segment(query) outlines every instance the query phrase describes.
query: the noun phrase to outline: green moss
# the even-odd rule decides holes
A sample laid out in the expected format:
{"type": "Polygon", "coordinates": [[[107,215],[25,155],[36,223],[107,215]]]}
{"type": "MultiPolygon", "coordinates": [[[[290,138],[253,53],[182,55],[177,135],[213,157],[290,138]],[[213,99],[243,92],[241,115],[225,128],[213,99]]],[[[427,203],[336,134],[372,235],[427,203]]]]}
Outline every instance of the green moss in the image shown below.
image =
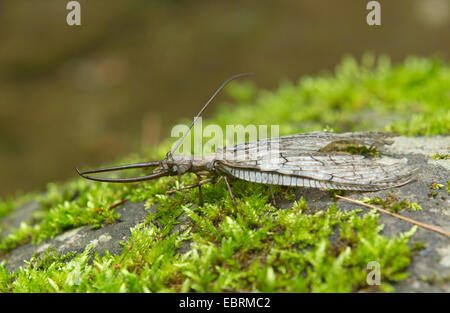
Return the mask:
{"type": "MultiPolygon", "coordinates": [[[[285,210],[278,210],[270,204],[270,192],[266,186],[238,181],[232,182],[238,208],[232,205],[224,182],[203,186],[204,206],[198,207],[198,190],[190,190],[167,196],[165,191],[179,187],[177,179],[168,177],[155,181],[129,185],[98,183],[77,179],[61,184],[49,184],[45,193],[37,197],[42,207],[29,224],[24,224],[7,236],[0,236],[0,255],[28,241],[35,244],[69,229],[85,225],[97,227],[117,219],[114,204],[124,200],[146,202],[147,206],[157,205],[157,214],[151,214],[145,223],[133,229],[131,238],[126,242],[121,256],[96,256],[94,264],[89,264],[90,247],[84,253],[69,257],[47,254],[42,260],[32,259],[27,268],[8,275],[3,262],[0,268],[0,291],[63,292],[108,291],[142,292],[147,291],[284,291],[343,292],[363,290],[392,291],[391,283],[406,277],[412,254],[408,242],[414,231],[388,239],[379,233],[382,228],[374,211],[358,216],[359,211],[345,212],[334,206],[320,212],[301,199],[285,210]],[[382,286],[366,286],[367,262],[379,261],[382,277],[382,286]],[[176,250],[186,241],[191,242],[192,251],[181,256],[176,250]],[[191,222],[179,230],[180,217],[189,217],[191,222]]],[[[212,119],[204,120],[203,127],[213,123],[223,127],[228,124],[280,124],[280,135],[313,130],[353,131],[368,130],[392,131],[407,135],[450,134],[450,113],[443,104],[449,103],[450,67],[436,59],[410,58],[400,65],[392,65],[387,57],[376,58],[367,54],[359,65],[353,58],[345,58],[334,73],[302,78],[297,83],[283,82],[276,91],[259,90],[254,84],[234,82],[228,90],[234,103],[223,103],[212,119]]],[[[139,155],[132,155],[104,166],[129,163],[151,158],[163,158],[175,139],[165,141],[155,149],[139,155]]],[[[420,209],[420,205],[391,197],[384,200],[369,199],[394,211],[420,209]]],[[[0,217],[8,215],[32,196],[0,202],[0,217]]],[[[295,200],[290,188],[275,187],[277,198],[295,200]]],[[[376,154],[376,150],[362,151],[360,147],[347,145],[342,152],[376,154]]],[[[182,185],[195,183],[194,175],[184,175],[182,185]]]]}
{"type": "Polygon", "coordinates": [[[232,121],[236,124],[280,124],[280,133],[287,134],[300,131],[321,130],[325,127],[331,128],[336,131],[384,130],[412,136],[421,135],[450,134],[450,112],[445,104],[450,102],[448,87],[450,83],[450,68],[439,60],[411,57],[406,59],[404,63],[394,66],[387,57],[376,58],[367,54],[359,65],[352,57],[345,58],[333,74],[326,74],[314,77],[303,77],[297,83],[283,82],[275,92],[263,91],[258,92],[253,103],[242,102],[240,98],[235,99],[239,106],[228,104],[221,107],[213,122],[223,126],[232,121]]]}
{"type": "Polygon", "coordinates": [[[12,212],[17,208],[33,199],[33,198],[37,196],[33,194],[26,194],[22,195],[18,195],[14,197],[9,197],[3,200],[0,199],[0,218],[6,216],[12,212]]]}
{"type": "Polygon", "coordinates": [[[450,275],[440,277],[439,279],[438,276],[437,272],[433,272],[433,273],[430,277],[424,276],[421,277],[422,281],[423,281],[431,285],[445,285],[450,283],[450,275]]]}
{"type": "Polygon", "coordinates": [[[432,154],[431,157],[435,160],[445,160],[450,159],[450,154],[446,153],[435,153],[437,154],[432,154]]]}
{"type": "Polygon", "coordinates": [[[340,142],[334,142],[319,150],[321,152],[346,152],[350,154],[357,154],[366,155],[379,156],[379,152],[378,152],[376,147],[368,147],[351,143],[346,141],[342,141],[340,142]]]}
{"type": "MultiPolygon", "coordinates": [[[[195,196],[196,192],[192,190],[186,198],[181,195],[164,199],[164,206],[146,222],[134,228],[130,239],[126,242],[121,256],[113,256],[107,253],[102,257],[96,256],[92,265],[87,264],[91,248],[67,261],[73,255],[60,257],[48,254],[40,261],[34,260],[24,269],[8,275],[4,269],[0,270],[0,291],[29,292],[130,292],[192,291],[201,292],[236,291],[270,292],[279,291],[302,292],[349,292],[367,288],[367,263],[377,261],[382,269],[381,286],[370,286],[371,290],[392,291],[391,283],[405,278],[411,252],[407,242],[416,229],[397,237],[387,238],[379,234],[378,214],[372,211],[359,218],[358,211],[346,212],[340,210],[334,205],[327,210],[312,214],[303,198],[290,208],[283,210],[274,209],[258,192],[263,192],[262,186],[246,186],[253,193],[244,200],[238,198],[238,209],[232,209],[228,199],[224,199],[217,204],[210,203],[215,197],[206,196],[207,205],[199,208],[185,200],[195,196]],[[187,214],[193,219],[192,226],[181,233],[172,231],[180,214],[187,214]],[[177,248],[187,239],[192,240],[192,250],[182,256],[177,253],[177,248]],[[179,209],[166,211],[166,207],[179,209]]],[[[224,186],[208,186],[206,194],[211,196],[211,190],[220,193],[224,186]]],[[[241,193],[246,192],[237,186],[241,193]]]]}
{"type": "Polygon", "coordinates": [[[416,252],[417,251],[421,251],[425,249],[426,245],[426,243],[424,242],[419,241],[415,241],[412,245],[412,251],[416,252]]]}
{"type": "Polygon", "coordinates": [[[397,213],[403,210],[415,211],[422,210],[421,206],[417,203],[410,202],[405,199],[399,200],[398,195],[393,192],[387,194],[385,201],[379,197],[375,197],[371,199],[369,198],[363,198],[363,202],[371,204],[376,204],[380,205],[384,208],[394,213],[397,213]]]}
{"type": "Polygon", "coordinates": [[[46,195],[36,197],[42,204],[42,210],[36,213],[34,217],[34,222],[30,225],[23,223],[19,229],[13,230],[10,235],[0,237],[0,253],[4,253],[9,251],[18,245],[27,242],[39,243],[46,238],[50,238],[65,230],[85,225],[91,225],[94,227],[98,227],[104,223],[111,223],[116,217],[113,210],[108,209],[115,202],[122,200],[125,190],[130,189],[130,186],[111,187],[104,184],[89,184],[81,180],[77,180],[58,186],[54,184],[49,184],[46,195]]]}
{"type": "Polygon", "coordinates": [[[444,185],[433,182],[433,183],[428,186],[428,187],[430,190],[429,194],[428,192],[428,197],[432,198],[436,198],[439,194],[439,190],[443,189],[444,185]]]}

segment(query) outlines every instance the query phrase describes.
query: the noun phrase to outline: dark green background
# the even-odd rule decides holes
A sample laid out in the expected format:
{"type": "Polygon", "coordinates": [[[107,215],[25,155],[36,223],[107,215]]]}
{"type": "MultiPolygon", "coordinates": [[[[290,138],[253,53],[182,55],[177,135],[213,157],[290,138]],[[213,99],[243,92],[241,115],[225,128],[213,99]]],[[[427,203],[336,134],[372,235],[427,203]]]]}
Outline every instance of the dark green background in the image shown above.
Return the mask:
{"type": "MultiPolygon", "coordinates": [[[[450,49],[450,4],[448,0],[410,0],[380,1],[382,10],[382,25],[370,27],[366,24],[366,1],[359,0],[281,1],[208,1],[81,0],[82,26],[69,27],[66,23],[66,1],[55,0],[0,1],[0,197],[18,191],[41,190],[46,182],[75,176],[73,166],[95,166],[120,156],[155,144],[168,135],[170,128],[180,119],[191,118],[213,91],[225,78],[236,73],[251,71],[257,74],[253,79],[259,87],[274,89],[285,79],[296,81],[303,75],[331,71],[344,55],[349,54],[358,58],[367,51],[389,55],[395,63],[409,55],[436,56],[447,62],[450,49]]],[[[211,105],[205,115],[209,117],[218,103],[211,105]]],[[[226,98],[223,94],[217,102],[226,98]]]]}

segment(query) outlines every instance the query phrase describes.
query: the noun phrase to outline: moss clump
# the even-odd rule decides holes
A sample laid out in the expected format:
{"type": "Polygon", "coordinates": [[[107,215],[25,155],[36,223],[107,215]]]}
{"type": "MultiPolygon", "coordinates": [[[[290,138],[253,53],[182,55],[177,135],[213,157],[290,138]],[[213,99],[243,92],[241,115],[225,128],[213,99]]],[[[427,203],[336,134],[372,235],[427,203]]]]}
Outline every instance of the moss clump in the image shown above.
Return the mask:
{"type": "Polygon", "coordinates": [[[421,277],[422,281],[423,281],[431,285],[445,285],[450,283],[450,275],[440,277],[439,279],[438,276],[437,272],[433,272],[433,273],[430,277],[424,276],[421,277]]]}
{"type": "Polygon", "coordinates": [[[91,225],[94,227],[99,227],[103,224],[113,222],[117,217],[109,207],[116,202],[121,200],[126,190],[132,187],[128,186],[113,187],[101,184],[91,184],[78,180],[61,185],[49,184],[46,195],[35,197],[42,203],[42,210],[36,213],[31,224],[22,223],[19,229],[15,229],[9,235],[0,237],[0,255],[9,251],[19,245],[27,242],[38,243],[47,238],[50,238],[66,230],[85,225],[91,225]]]}
{"type": "Polygon", "coordinates": [[[450,154],[446,153],[435,153],[437,154],[432,154],[431,157],[435,160],[445,160],[450,159],[450,154]]]}
{"type": "Polygon", "coordinates": [[[388,210],[394,213],[397,213],[403,210],[413,211],[417,211],[422,210],[421,206],[417,203],[410,202],[405,199],[399,200],[397,193],[391,192],[387,194],[385,201],[379,197],[375,197],[371,199],[369,198],[364,198],[363,201],[364,203],[375,204],[381,205],[383,208],[388,210]]]}
{"type": "Polygon", "coordinates": [[[369,156],[379,156],[379,152],[378,152],[376,147],[374,146],[369,147],[361,145],[356,144],[342,140],[343,141],[339,141],[328,144],[327,146],[319,150],[321,152],[345,152],[351,154],[359,154],[369,156]]]}
{"type": "Polygon", "coordinates": [[[444,185],[443,184],[439,184],[435,182],[434,182],[427,187],[431,190],[428,194],[428,197],[432,198],[436,198],[439,194],[439,190],[443,189],[444,185]]]}

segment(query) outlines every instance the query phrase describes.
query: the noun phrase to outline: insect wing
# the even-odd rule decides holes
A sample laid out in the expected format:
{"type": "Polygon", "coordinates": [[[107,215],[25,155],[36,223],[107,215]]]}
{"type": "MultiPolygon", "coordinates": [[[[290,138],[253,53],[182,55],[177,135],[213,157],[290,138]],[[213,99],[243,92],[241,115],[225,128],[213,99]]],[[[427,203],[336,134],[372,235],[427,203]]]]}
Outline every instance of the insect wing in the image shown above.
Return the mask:
{"type": "Polygon", "coordinates": [[[352,190],[378,190],[406,184],[413,179],[414,170],[401,163],[389,164],[383,164],[375,161],[375,158],[367,158],[363,156],[334,151],[336,143],[351,143],[364,146],[378,146],[391,143],[384,133],[348,133],[338,134],[326,132],[312,132],[245,143],[225,148],[221,151],[223,158],[219,165],[225,173],[248,181],[281,185],[352,190]]]}

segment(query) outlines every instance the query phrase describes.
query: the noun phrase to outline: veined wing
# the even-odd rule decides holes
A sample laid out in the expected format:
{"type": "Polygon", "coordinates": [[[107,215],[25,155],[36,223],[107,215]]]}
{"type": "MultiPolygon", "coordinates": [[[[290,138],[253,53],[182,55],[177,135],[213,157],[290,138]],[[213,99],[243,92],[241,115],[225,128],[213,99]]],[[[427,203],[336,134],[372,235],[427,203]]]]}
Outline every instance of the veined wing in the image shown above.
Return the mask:
{"type": "MultiPolygon", "coordinates": [[[[300,151],[305,152],[315,152],[333,150],[333,145],[341,143],[346,144],[352,144],[369,147],[372,146],[377,147],[394,142],[389,138],[396,136],[395,134],[376,132],[359,132],[337,133],[322,131],[311,132],[283,136],[274,138],[270,138],[248,142],[232,146],[228,146],[223,149],[223,152],[227,154],[242,153],[250,153],[255,151],[278,146],[280,150],[290,153],[296,154],[300,151]]],[[[215,152],[222,152],[220,149],[215,152]]]]}
{"type": "Polygon", "coordinates": [[[378,145],[387,143],[381,133],[368,133],[372,136],[364,136],[365,133],[350,133],[338,134],[323,132],[313,132],[299,135],[285,136],[260,142],[254,142],[223,148],[223,159],[218,161],[216,167],[228,174],[244,180],[261,183],[292,186],[311,187],[326,189],[361,190],[378,190],[403,185],[411,181],[414,177],[414,170],[401,163],[387,165],[376,162],[376,158],[367,158],[361,155],[355,155],[327,150],[327,146],[332,148],[335,143],[344,142],[355,143],[359,145],[378,145]],[[317,142],[313,142],[314,138],[319,138],[317,142]]]}

